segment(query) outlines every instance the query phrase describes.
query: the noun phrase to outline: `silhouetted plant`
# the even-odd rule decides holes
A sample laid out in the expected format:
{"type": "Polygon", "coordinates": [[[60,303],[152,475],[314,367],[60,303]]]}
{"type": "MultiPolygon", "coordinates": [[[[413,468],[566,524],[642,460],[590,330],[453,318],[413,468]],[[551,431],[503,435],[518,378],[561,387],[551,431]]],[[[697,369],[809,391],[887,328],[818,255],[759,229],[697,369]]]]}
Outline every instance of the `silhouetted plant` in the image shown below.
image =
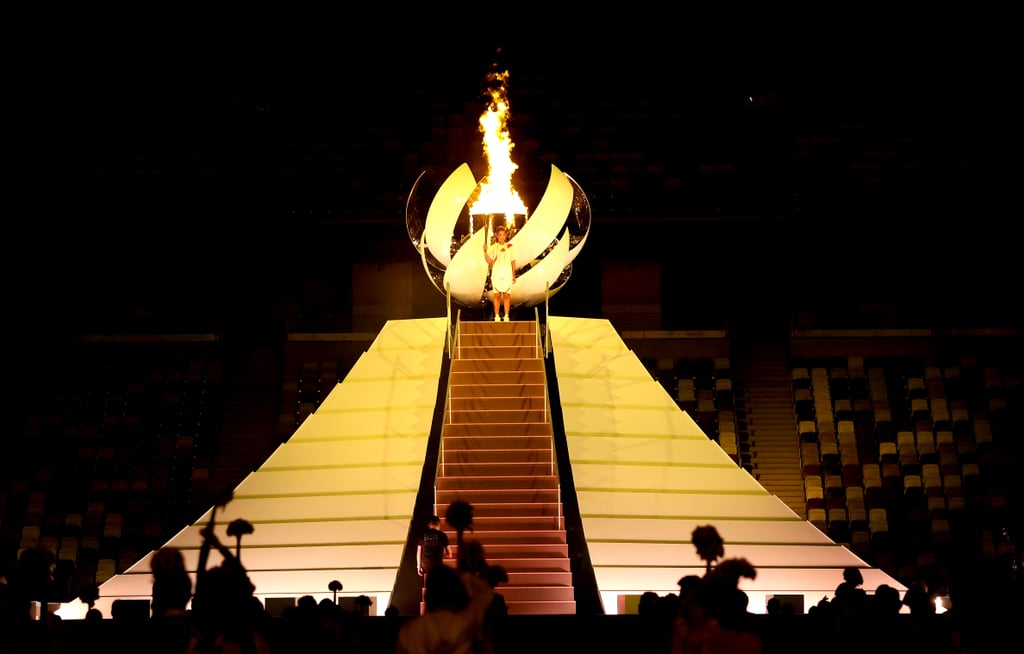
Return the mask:
{"type": "Polygon", "coordinates": [[[465,531],[473,531],[473,506],[469,503],[463,500],[454,500],[448,507],[445,514],[445,518],[447,522],[452,528],[456,530],[457,538],[457,545],[461,548],[463,541],[465,531]]]}
{"type": "Polygon", "coordinates": [[[715,568],[710,577],[710,581],[728,584],[734,587],[738,586],[741,577],[753,580],[756,579],[756,569],[746,558],[731,558],[722,560],[715,568]]]}
{"type": "Polygon", "coordinates": [[[240,543],[243,535],[251,534],[255,531],[253,525],[244,519],[238,518],[229,523],[227,530],[227,535],[236,538],[236,550],[235,554],[236,558],[240,558],[240,543]]]}
{"type": "Polygon", "coordinates": [[[714,526],[710,525],[696,527],[692,533],[692,540],[698,555],[705,563],[705,576],[709,575],[711,570],[712,564],[724,555],[724,544],[722,539],[714,526]]]}
{"type": "Polygon", "coordinates": [[[337,593],[343,589],[343,586],[341,582],[337,580],[333,580],[329,582],[328,589],[333,592],[333,600],[334,604],[337,604],[337,593]]]}

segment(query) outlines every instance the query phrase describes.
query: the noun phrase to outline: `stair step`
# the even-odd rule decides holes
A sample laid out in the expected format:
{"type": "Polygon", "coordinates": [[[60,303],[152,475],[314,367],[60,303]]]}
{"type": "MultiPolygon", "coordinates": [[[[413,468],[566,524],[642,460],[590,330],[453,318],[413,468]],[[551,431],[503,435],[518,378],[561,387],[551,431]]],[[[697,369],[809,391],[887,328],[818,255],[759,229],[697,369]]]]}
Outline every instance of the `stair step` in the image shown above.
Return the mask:
{"type": "Polygon", "coordinates": [[[549,449],[548,461],[467,463],[459,463],[447,461],[441,464],[440,473],[444,478],[455,477],[497,477],[520,476],[550,476],[555,474],[554,465],[549,449]]]}
{"type": "Polygon", "coordinates": [[[564,529],[563,518],[557,515],[539,516],[526,515],[522,516],[476,516],[474,511],[473,526],[474,538],[485,544],[484,534],[491,531],[500,532],[514,531],[518,530],[540,532],[548,530],[557,531],[564,529]]]}
{"type": "Polygon", "coordinates": [[[514,371],[518,372],[544,372],[544,359],[536,357],[524,357],[511,359],[503,358],[494,358],[487,352],[481,352],[480,356],[474,357],[465,356],[465,351],[462,356],[458,356],[452,360],[452,372],[466,373],[473,372],[496,372],[505,373],[514,371]]]}
{"type": "Polygon", "coordinates": [[[468,339],[464,337],[462,345],[456,347],[455,356],[459,358],[472,359],[479,359],[485,356],[490,357],[494,360],[505,359],[516,360],[529,359],[540,360],[540,345],[531,337],[521,337],[514,335],[503,339],[495,338],[499,342],[492,344],[481,343],[467,344],[468,339]]]}
{"type": "MultiPolygon", "coordinates": [[[[485,547],[485,553],[495,549],[511,546],[519,547],[525,545],[535,547],[539,546],[556,545],[560,546],[567,545],[566,531],[548,529],[532,530],[514,528],[502,530],[496,528],[479,533],[476,529],[465,534],[464,538],[478,541],[485,547]]],[[[457,543],[457,535],[452,529],[444,528],[452,544],[457,543]]]]}
{"type": "Polygon", "coordinates": [[[514,438],[527,439],[524,437],[541,437],[550,443],[552,432],[551,423],[525,422],[514,422],[488,425],[465,423],[446,424],[443,429],[445,440],[457,439],[461,437],[471,439],[487,437],[494,439],[491,445],[487,445],[487,441],[483,439],[469,443],[474,447],[482,446],[487,449],[502,448],[508,448],[508,445],[498,445],[499,440],[497,437],[507,438],[512,443],[514,438]]]}
{"type": "Polygon", "coordinates": [[[506,322],[497,322],[490,320],[482,321],[461,321],[459,324],[459,333],[463,335],[505,333],[534,334],[536,331],[536,323],[533,321],[523,321],[519,320],[506,322]]]}
{"type": "Polygon", "coordinates": [[[777,494],[786,492],[803,497],[803,484],[799,483],[794,483],[771,479],[771,478],[758,475],[758,481],[769,490],[777,494]]]}
{"type": "Polygon", "coordinates": [[[751,447],[751,452],[752,460],[761,464],[772,463],[795,464],[799,464],[799,452],[790,450],[780,450],[776,451],[770,450],[763,450],[756,447],[751,447]]]}
{"type": "MultiPolygon", "coordinates": [[[[489,562],[500,562],[508,562],[514,565],[518,561],[526,562],[541,567],[568,564],[568,544],[563,542],[547,543],[497,543],[492,541],[493,532],[486,534],[488,542],[486,546],[486,555],[489,562]]],[[[451,542],[455,541],[455,535],[453,531],[450,535],[451,542]]]]}
{"type": "MultiPolygon", "coordinates": [[[[564,587],[572,589],[572,573],[568,570],[519,570],[506,568],[510,581],[502,585],[502,594],[505,594],[505,590],[525,588],[534,592],[538,587],[564,587]]],[[[574,593],[573,593],[563,599],[573,599],[574,593]]],[[[489,557],[487,562],[492,563],[489,557]]]]}
{"type": "Polygon", "coordinates": [[[756,468],[763,469],[772,469],[782,471],[786,471],[790,470],[795,471],[801,470],[801,466],[799,460],[796,456],[788,455],[773,456],[769,455],[765,456],[759,455],[756,452],[751,454],[751,462],[756,468]]]}
{"type": "Polygon", "coordinates": [[[450,398],[508,397],[512,396],[521,397],[545,397],[545,385],[539,382],[528,384],[485,384],[479,385],[467,384],[451,386],[449,393],[450,398]]]}
{"type": "Polygon", "coordinates": [[[468,358],[462,357],[453,359],[451,363],[451,371],[456,372],[479,372],[538,371],[544,372],[543,359],[535,358],[505,359],[497,359],[486,356],[479,358],[468,358]]]}
{"type": "Polygon", "coordinates": [[[558,488],[558,478],[552,474],[543,476],[484,476],[438,477],[436,483],[438,491],[459,490],[505,490],[554,489],[558,488]]]}
{"type": "Polygon", "coordinates": [[[803,481],[803,476],[795,465],[767,465],[769,466],[754,464],[754,470],[758,475],[763,476],[770,475],[774,478],[785,479],[793,479],[803,481]]]}
{"type": "Polygon", "coordinates": [[[519,422],[547,423],[549,415],[546,409],[539,409],[523,410],[519,409],[505,410],[462,410],[451,408],[446,412],[446,424],[503,424],[519,422]]]}
{"type": "MultiPolygon", "coordinates": [[[[576,601],[510,601],[506,599],[506,606],[509,615],[576,615],[576,601]]],[[[425,604],[421,602],[420,609],[421,613],[425,611],[425,604]]],[[[496,590],[499,594],[502,594],[503,586],[499,586],[496,590]]]]}
{"type": "Polygon", "coordinates": [[[446,447],[443,453],[443,461],[444,465],[453,464],[480,463],[513,463],[536,462],[552,462],[553,456],[550,441],[547,447],[537,448],[468,449],[462,449],[446,447]]]}
{"type": "Polygon", "coordinates": [[[804,483],[802,474],[798,472],[794,474],[793,470],[799,469],[794,465],[789,466],[754,467],[751,473],[760,479],[768,479],[778,483],[793,483],[798,485],[802,488],[804,483]]]}
{"type": "Polygon", "coordinates": [[[509,585],[557,585],[554,580],[545,579],[538,576],[531,578],[519,576],[514,578],[512,575],[532,574],[533,575],[557,573],[570,575],[570,579],[559,581],[563,586],[572,584],[571,575],[571,565],[567,556],[557,557],[553,556],[526,558],[493,556],[488,550],[487,559],[489,564],[502,566],[510,576],[509,585]]]}
{"type": "Polygon", "coordinates": [[[780,439],[766,439],[762,437],[761,438],[753,439],[749,443],[752,450],[756,451],[771,452],[783,452],[796,454],[800,451],[796,440],[792,438],[780,439]]]}
{"type": "MultiPolygon", "coordinates": [[[[509,615],[576,615],[576,602],[571,600],[559,601],[537,601],[535,600],[520,602],[506,600],[509,615]]],[[[503,587],[499,586],[498,592],[503,594],[503,587]]]]}
{"type": "Polygon", "coordinates": [[[464,411],[520,411],[543,410],[547,409],[544,395],[520,396],[482,397],[478,396],[451,398],[449,404],[451,410],[455,412],[464,411]]]}
{"type": "MultiPolygon", "coordinates": [[[[486,450],[512,450],[533,451],[537,450],[550,452],[552,448],[552,438],[550,434],[544,435],[528,436],[506,435],[501,433],[503,430],[495,426],[491,426],[490,433],[481,426],[477,431],[484,432],[470,436],[446,436],[443,441],[443,446],[446,453],[451,453],[457,451],[472,451],[478,448],[486,450]]],[[[544,426],[549,429],[549,425],[544,426]]]]}
{"type": "Polygon", "coordinates": [[[561,515],[561,504],[556,501],[548,502],[533,501],[529,502],[507,502],[485,503],[473,503],[474,513],[474,518],[527,517],[556,517],[561,515]]]}
{"type": "Polygon", "coordinates": [[[482,385],[543,385],[545,381],[545,373],[540,371],[498,371],[494,372],[470,371],[458,372],[452,371],[450,375],[450,382],[452,386],[469,385],[475,386],[482,385]]]}
{"type": "Polygon", "coordinates": [[[463,500],[474,505],[490,503],[523,503],[536,501],[541,502],[560,502],[560,490],[556,487],[544,489],[497,489],[493,488],[471,489],[445,489],[439,488],[436,492],[436,501],[442,512],[452,501],[463,500]]]}
{"type": "Polygon", "coordinates": [[[526,601],[535,602],[549,602],[554,601],[563,602],[574,601],[574,589],[571,585],[567,586],[548,586],[544,585],[524,586],[517,586],[502,584],[495,590],[504,596],[506,602],[526,601]]]}
{"type": "Polygon", "coordinates": [[[798,439],[796,431],[791,429],[784,432],[774,431],[769,431],[754,429],[749,430],[750,436],[749,440],[752,446],[760,442],[769,444],[788,443],[794,444],[794,447],[798,443],[798,439]]]}

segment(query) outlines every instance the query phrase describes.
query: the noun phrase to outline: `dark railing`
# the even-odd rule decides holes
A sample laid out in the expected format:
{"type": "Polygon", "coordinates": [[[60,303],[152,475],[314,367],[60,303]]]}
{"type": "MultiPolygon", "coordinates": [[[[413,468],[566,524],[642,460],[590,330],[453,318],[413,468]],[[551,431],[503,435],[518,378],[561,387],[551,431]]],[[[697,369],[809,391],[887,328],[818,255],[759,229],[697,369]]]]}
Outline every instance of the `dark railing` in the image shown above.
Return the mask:
{"type": "MultiPolygon", "coordinates": [[[[422,592],[422,579],[418,572],[418,562],[416,558],[418,540],[435,510],[436,491],[435,487],[438,469],[441,459],[441,445],[450,383],[451,361],[451,321],[449,320],[446,336],[449,356],[443,357],[440,373],[434,412],[418,492],[401,562],[391,597],[391,602],[403,616],[419,615],[422,592]]],[[[456,316],[455,334],[458,333],[458,312],[456,316]]]]}

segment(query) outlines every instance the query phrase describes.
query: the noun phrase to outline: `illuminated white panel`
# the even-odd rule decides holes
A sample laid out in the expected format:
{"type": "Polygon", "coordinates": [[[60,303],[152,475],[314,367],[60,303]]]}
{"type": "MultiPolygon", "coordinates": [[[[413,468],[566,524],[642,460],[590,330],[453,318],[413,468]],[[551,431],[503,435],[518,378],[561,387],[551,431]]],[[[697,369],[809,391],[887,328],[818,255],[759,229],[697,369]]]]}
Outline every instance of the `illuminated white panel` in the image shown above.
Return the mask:
{"type": "Polygon", "coordinates": [[[702,432],[628,349],[608,321],[550,316],[548,321],[570,457],[585,537],[606,612],[614,612],[618,596],[652,591],[661,594],[678,592],[678,580],[686,574],[704,575],[705,569],[692,544],[692,532],[697,526],[714,525],[723,539],[726,558],[746,558],[757,570],[756,580],[742,579],[740,586],[750,594],[751,610],[763,610],[765,598],[772,593],[804,594],[810,603],[832,593],[841,580],[843,567],[861,567],[867,589],[886,583],[902,591],[906,588],[832,540],[770,493],[702,432]]]}
{"type": "MultiPolygon", "coordinates": [[[[589,464],[574,464],[573,469],[577,489],[582,492],[600,489],[643,490],[652,490],[670,493],[674,491],[691,492],[725,492],[758,494],[764,490],[750,475],[733,475],[734,470],[718,467],[670,466],[609,464],[589,464]]],[[[687,499],[684,494],[678,500],[685,503],[687,499]]]]}
{"type": "MultiPolygon", "coordinates": [[[[432,421],[445,340],[445,318],[388,322],[365,354],[293,436],[235,488],[230,503],[217,511],[217,536],[231,549],[236,540],[226,534],[227,524],[239,518],[253,523],[254,533],[243,536],[241,558],[260,597],[330,596],[326,585],[335,578],[343,583],[346,596],[368,595],[386,608],[408,535],[432,421]]],[[[149,599],[153,585],[149,565],[152,553],[148,553],[127,572],[117,575],[101,585],[98,607],[106,616],[115,599],[149,599]]],[[[165,544],[182,550],[188,568],[194,572],[198,564],[199,530],[209,521],[212,509],[165,544]]],[[[220,555],[213,552],[208,565],[219,565],[220,555]]]]}
{"type": "Polygon", "coordinates": [[[451,262],[451,244],[455,226],[462,210],[477,184],[476,180],[467,164],[463,163],[444,181],[434,197],[428,210],[423,236],[424,245],[440,263],[446,266],[451,262]]]}
{"type": "MultiPolygon", "coordinates": [[[[408,519],[335,519],[319,521],[256,522],[254,532],[243,537],[244,549],[285,545],[365,544],[405,542],[408,529],[408,519]]],[[[202,541],[200,532],[204,525],[198,523],[185,529],[175,538],[176,546],[183,550],[198,549],[202,541]]],[[[215,531],[224,544],[233,544],[235,539],[227,535],[227,523],[219,523],[215,531]]]]}
{"type": "MultiPolygon", "coordinates": [[[[422,462],[424,454],[422,439],[417,436],[393,437],[386,439],[362,437],[332,437],[328,435],[326,440],[289,440],[290,447],[280,448],[261,466],[260,470],[265,471],[309,466],[312,460],[329,467],[372,465],[394,460],[418,461],[422,462]]],[[[315,415],[308,417],[306,422],[310,422],[315,415]]]]}
{"type": "Polygon", "coordinates": [[[347,494],[322,495],[262,496],[235,498],[219,515],[218,519],[227,522],[239,518],[255,522],[320,520],[332,518],[371,518],[390,519],[394,516],[411,515],[417,489],[411,489],[402,493],[377,493],[370,491],[353,491],[347,494]]]}
{"type": "MultiPolygon", "coordinates": [[[[668,541],[682,543],[683,548],[692,548],[691,537],[695,528],[709,524],[706,519],[671,516],[662,519],[629,516],[609,517],[592,516],[587,519],[586,534],[588,541],[621,541],[624,534],[638,534],[647,542],[661,542],[668,541]]],[[[731,552],[733,545],[756,543],[774,543],[777,539],[774,534],[776,520],[760,520],[740,519],[734,520],[716,519],[714,525],[725,543],[729,544],[731,552]]],[[[790,511],[788,518],[778,518],[778,522],[785,522],[785,532],[786,542],[794,545],[805,544],[813,545],[833,543],[820,530],[790,511]]]]}
{"type": "Polygon", "coordinates": [[[674,516],[707,520],[745,518],[760,519],[771,516],[789,516],[793,514],[779,498],[766,493],[755,495],[728,495],[705,493],[678,494],[651,492],[645,493],[606,491],[581,491],[577,492],[581,512],[584,517],[584,528],[587,515],[607,516],[611,515],[674,516]]]}
{"type": "MultiPolygon", "coordinates": [[[[603,436],[588,435],[569,438],[569,447],[578,461],[634,464],[658,463],[669,465],[679,464],[728,466],[732,460],[723,460],[719,454],[706,448],[692,448],[688,442],[690,437],[678,437],[672,438],[639,436],[628,438],[615,438],[603,436]]],[[[691,437],[696,439],[707,439],[702,433],[691,437]]]]}
{"type": "MultiPolygon", "coordinates": [[[[542,259],[537,262],[527,271],[519,275],[515,283],[511,288],[511,302],[516,305],[529,303],[536,298],[543,297],[545,293],[561,274],[563,270],[569,263],[569,240],[567,236],[558,241],[555,247],[542,259]]],[[[530,262],[524,258],[523,262],[517,259],[517,266],[530,262]]],[[[518,246],[520,233],[514,240],[518,246]]],[[[533,223],[535,218],[528,222],[527,227],[533,223]]]]}
{"type": "MultiPolygon", "coordinates": [[[[859,559],[845,548],[824,545],[744,544],[728,544],[728,553],[730,557],[744,558],[766,569],[780,565],[786,566],[794,560],[800,560],[805,567],[840,567],[861,565],[859,559]]],[[[588,538],[588,546],[591,556],[597,556],[609,566],[629,566],[636,563],[638,552],[643,552],[642,561],[676,561],[678,567],[704,567],[692,543],[618,542],[604,542],[588,538]]]]}
{"type": "Polygon", "coordinates": [[[312,461],[306,469],[255,471],[237,491],[236,498],[240,500],[250,496],[301,495],[341,493],[350,490],[378,489],[385,490],[417,490],[419,485],[418,475],[422,469],[422,456],[417,464],[402,461],[390,466],[351,467],[342,469],[313,467],[312,461]]]}
{"type": "MultiPolygon", "coordinates": [[[[542,197],[529,219],[517,232],[512,240],[516,249],[518,265],[523,265],[542,254],[559,235],[572,208],[574,191],[570,182],[556,166],[552,165],[548,184],[542,197]]],[[[564,239],[565,251],[560,257],[563,262],[568,263],[568,238],[564,239]]],[[[564,265],[555,272],[555,278],[564,265]]]]}
{"type": "Polygon", "coordinates": [[[453,298],[462,303],[471,306],[480,302],[483,295],[489,270],[483,254],[483,247],[487,239],[486,230],[481,228],[476,231],[462,246],[455,254],[444,273],[444,284],[450,291],[453,298]]]}

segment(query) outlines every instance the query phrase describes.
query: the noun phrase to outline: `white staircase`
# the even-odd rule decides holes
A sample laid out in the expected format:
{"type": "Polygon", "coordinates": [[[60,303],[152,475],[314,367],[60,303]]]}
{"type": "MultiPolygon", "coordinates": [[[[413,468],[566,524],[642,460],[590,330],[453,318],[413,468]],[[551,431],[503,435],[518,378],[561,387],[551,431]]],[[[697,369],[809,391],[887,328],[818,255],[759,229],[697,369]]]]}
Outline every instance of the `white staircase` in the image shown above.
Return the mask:
{"type": "MultiPolygon", "coordinates": [[[[450,391],[444,426],[436,496],[436,514],[443,516],[448,505],[458,499],[474,506],[473,530],[463,537],[480,541],[490,564],[504,566],[510,580],[496,589],[506,600],[510,614],[575,614],[575,602],[553,445],[544,366],[534,321],[492,322],[461,322],[452,361],[450,391]]],[[[457,535],[446,525],[452,544],[457,535]]]]}

